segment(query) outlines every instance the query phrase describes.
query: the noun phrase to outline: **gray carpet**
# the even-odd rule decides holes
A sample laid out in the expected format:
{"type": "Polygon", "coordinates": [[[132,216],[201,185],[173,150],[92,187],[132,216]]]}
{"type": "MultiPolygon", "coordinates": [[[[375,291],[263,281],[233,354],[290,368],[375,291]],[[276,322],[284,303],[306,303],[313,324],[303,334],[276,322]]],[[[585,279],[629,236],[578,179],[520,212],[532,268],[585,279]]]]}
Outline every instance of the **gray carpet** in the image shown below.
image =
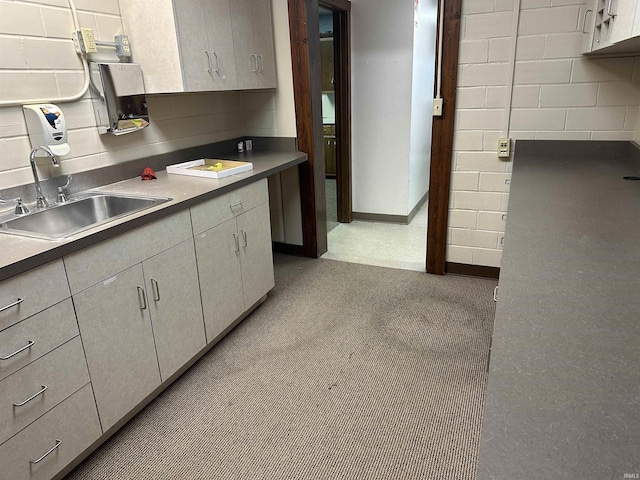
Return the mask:
{"type": "Polygon", "coordinates": [[[266,302],[175,383],[68,477],[72,479],[417,479],[475,479],[486,377],[486,366],[494,308],[492,297],[495,281],[452,276],[435,277],[423,273],[324,260],[314,260],[276,255],[276,287],[266,302]]]}

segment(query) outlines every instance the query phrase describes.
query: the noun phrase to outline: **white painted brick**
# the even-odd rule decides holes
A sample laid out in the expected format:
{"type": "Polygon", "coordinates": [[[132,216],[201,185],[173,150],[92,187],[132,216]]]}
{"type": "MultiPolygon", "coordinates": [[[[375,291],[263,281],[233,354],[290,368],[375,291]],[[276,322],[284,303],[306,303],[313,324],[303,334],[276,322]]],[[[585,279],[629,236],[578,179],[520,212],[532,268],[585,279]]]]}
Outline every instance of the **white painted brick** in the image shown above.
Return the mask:
{"type": "Polygon", "coordinates": [[[96,15],[97,30],[96,34],[98,40],[113,42],[114,36],[123,34],[123,27],[121,17],[116,17],[104,15],[96,15]]]}
{"type": "Polygon", "coordinates": [[[551,6],[551,0],[522,0],[521,3],[521,9],[523,10],[541,8],[547,7],[551,6]]]}
{"type": "Polygon", "coordinates": [[[539,103],[540,90],[540,86],[514,86],[512,94],[512,108],[529,108],[538,107],[539,103]]]}
{"type": "Polygon", "coordinates": [[[92,0],[75,0],[76,6],[78,10],[82,10],[96,12],[111,14],[116,15],[120,15],[118,0],[102,0],[98,1],[92,0]]]}
{"type": "Polygon", "coordinates": [[[30,69],[71,70],[82,69],[82,63],[76,52],[71,40],[63,40],[24,38],[22,41],[22,50],[26,63],[30,69]]]}
{"type": "Polygon", "coordinates": [[[27,135],[26,125],[21,107],[4,107],[0,109],[0,139],[12,136],[22,136],[27,135]]]}
{"type": "Polygon", "coordinates": [[[153,122],[166,119],[177,118],[174,111],[174,100],[178,98],[178,95],[146,95],[147,102],[150,119],[153,122]]]}
{"type": "Polygon", "coordinates": [[[453,205],[454,209],[480,210],[491,211],[502,211],[503,194],[497,193],[475,192],[460,192],[456,191],[454,194],[453,205]]]}
{"type": "Polygon", "coordinates": [[[512,11],[513,9],[513,0],[495,0],[494,9],[495,12],[508,11],[512,11]]]}
{"type": "Polygon", "coordinates": [[[468,265],[472,264],[473,255],[473,249],[468,247],[464,247],[455,245],[448,245],[446,252],[446,260],[447,262],[467,264],[468,265]]]}
{"type": "Polygon", "coordinates": [[[493,12],[494,6],[493,0],[478,0],[468,1],[462,1],[461,11],[462,15],[469,15],[493,12]]]}
{"type": "Polygon", "coordinates": [[[64,0],[26,0],[31,2],[32,3],[36,3],[43,6],[54,6],[66,8],[69,8],[68,1],[64,0]]]}
{"type": "Polygon", "coordinates": [[[489,40],[489,62],[509,62],[511,55],[511,48],[512,42],[511,38],[498,38],[489,40]]]}
{"type": "Polygon", "coordinates": [[[488,40],[476,40],[474,41],[461,41],[460,43],[458,64],[486,63],[488,59],[489,44],[488,40]]]}
{"type": "Polygon", "coordinates": [[[551,130],[562,130],[564,127],[566,110],[562,109],[512,109],[511,118],[511,129],[523,131],[531,130],[535,131],[544,129],[551,130]]]}
{"type": "Polygon", "coordinates": [[[489,249],[485,249],[473,248],[473,265],[485,266],[492,267],[500,267],[501,263],[502,251],[500,250],[489,249]]]}
{"type": "Polygon", "coordinates": [[[78,70],[79,71],[60,71],[55,73],[54,75],[57,86],[57,97],[65,97],[78,94],[82,89],[84,82],[84,75],[82,71],[78,70]]]}
{"type": "Polygon", "coordinates": [[[597,106],[625,106],[640,105],[640,84],[633,82],[613,82],[611,83],[601,83],[599,89],[597,99],[597,106]]]}
{"type": "Polygon", "coordinates": [[[579,57],[586,49],[589,35],[581,32],[574,32],[570,33],[547,35],[544,52],[544,58],[550,59],[559,58],[566,58],[579,57]]]}
{"type": "Polygon", "coordinates": [[[584,106],[595,106],[598,93],[598,84],[572,84],[568,85],[543,85],[540,89],[540,107],[561,107],[584,106]]]}
{"type": "Polygon", "coordinates": [[[21,42],[20,38],[12,36],[0,36],[0,69],[26,69],[27,67],[23,52],[21,49],[21,42]]]}
{"type": "Polygon", "coordinates": [[[566,130],[622,130],[624,126],[624,122],[626,111],[624,107],[600,107],[594,108],[568,109],[567,115],[566,130]]]}
{"type": "Polygon", "coordinates": [[[608,58],[606,59],[577,59],[573,60],[574,64],[571,80],[572,83],[589,82],[601,82],[612,81],[631,80],[633,75],[634,67],[634,58],[608,58]]]}
{"type": "Polygon", "coordinates": [[[471,16],[466,18],[466,23],[465,40],[474,39],[505,37],[511,36],[512,12],[501,12],[492,14],[471,16]]]}
{"type": "Polygon", "coordinates": [[[461,228],[476,229],[477,225],[477,212],[474,210],[449,210],[449,227],[454,228],[461,228]]]}
{"type": "Polygon", "coordinates": [[[500,232],[504,232],[506,224],[506,214],[503,212],[490,212],[480,211],[477,215],[477,227],[479,230],[483,230],[500,232]]]}
{"type": "Polygon", "coordinates": [[[468,171],[491,172],[506,172],[506,162],[497,157],[497,149],[493,151],[477,152],[460,152],[457,154],[456,165],[456,171],[468,171]]]}
{"type": "Polygon", "coordinates": [[[462,130],[494,130],[502,128],[504,110],[458,110],[458,128],[462,130]]]}
{"type": "Polygon", "coordinates": [[[569,32],[576,31],[579,13],[579,6],[567,6],[565,7],[557,7],[541,9],[525,10],[521,12],[518,31],[520,35],[530,35],[569,32]]]}
{"type": "Polygon", "coordinates": [[[502,131],[485,131],[483,137],[483,149],[490,152],[495,150],[497,153],[498,143],[498,139],[504,136],[502,131]]]}
{"type": "Polygon", "coordinates": [[[599,132],[595,131],[591,133],[591,140],[621,141],[634,141],[634,132],[632,131],[615,132],[609,131],[603,131],[599,132]]]}
{"type": "Polygon", "coordinates": [[[30,166],[21,168],[13,169],[12,170],[0,171],[0,189],[4,189],[16,186],[24,185],[33,182],[33,178],[30,166]]]}
{"type": "Polygon", "coordinates": [[[26,72],[22,73],[5,71],[0,76],[0,100],[9,100],[29,98],[56,98],[58,95],[55,78],[54,74],[43,72],[26,72]]]}
{"type": "Polygon", "coordinates": [[[516,49],[516,60],[539,60],[543,58],[545,43],[545,37],[542,35],[534,35],[532,36],[519,36],[518,39],[516,49]]]}
{"type": "Polygon", "coordinates": [[[275,106],[274,95],[270,92],[241,92],[241,107],[243,112],[248,111],[275,110],[275,106]]]}
{"type": "Polygon", "coordinates": [[[481,172],[480,174],[479,191],[488,192],[508,192],[510,186],[505,182],[511,178],[511,174],[507,173],[493,173],[481,172]]]}
{"type": "Polygon", "coordinates": [[[553,6],[576,5],[580,5],[581,6],[585,4],[584,0],[551,0],[552,7],[553,6]]]}
{"type": "Polygon", "coordinates": [[[31,149],[31,145],[28,137],[24,136],[18,137],[9,137],[0,141],[0,170],[5,171],[27,166],[29,166],[29,153],[31,149]]]}
{"type": "Polygon", "coordinates": [[[477,191],[479,182],[479,173],[475,172],[463,172],[457,171],[451,174],[451,190],[468,191],[477,191]]]}
{"type": "Polygon", "coordinates": [[[453,150],[458,151],[479,151],[483,149],[483,131],[463,130],[456,130],[454,134],[453,150]]]}
{"type": "Polygon", "coordinates": [[[500,85],[506,85],[508,78],[508,64],[485,64],[463,65],[460,70],[461,82],[461,86],[477,86],[500,85]]]}
{"type": "Polygon", "coordinates": [[[98,154],[94,155],[90,155],[76,158],[65,158],[60,161],[59,174],[64,175],[87,171],[107,166],[104,154],[98,154]]]}
{"type": "Polygon", "coordinates": [[[535,133],[535,139],[540,140],[590,140],[591,136],[591,132],[587,131],[539,131],[535,133]]]}
{"type": "Polygon", "coordinates": [[[71,12],[68,10],[63,10],[55,8],[48,8],[44,7],[41,9],[42,17],[44,23],[45,35],[50,38],[61,38],[68,39],[74,28],[71,12]]]}
{"type": "Polygon", "coordinates": [[[514,81],[514,85],[535,84],[569,83],[571,74],[572,60],[549,60],[546,61],[516,62],[514,81]]]}
{"type": "Polygon", "coordinates": [[[62,104],[61,108],[63,109],[66,123],[68,129],[86,128],[95,126],[96,122],[91,102],[87,100],[73,102],[62,104]]]}
{"type": "Polygon", "coordinates": [[[487,87],[486,94],[486,108],[504,108],[506,104],[507,96],[507,90],[506,86],[494,86],[490,87],[487,87]]]}
{"type": "Polygon", "coordinates": [[[35,5],[19,4],[12,1],[0,1],[0,7],[1,11],[0,18],[0,32],[7,34],[12,34],[36,36],[45,36],[45,31],[39,6],[35,5]]]}
{"type": "Polygon", "coordinates": [[[625,119],[624,130],[629,131],[634,131],[637,124],[637,120],[640,109],[637,107],[627,107],[627,113],[625,119]]]}
{"type": "Polygon", "coordinates": [[[485,108],[485,87],[459,87],[456,92],[456,108],[460,109],[477,108],[485,108]]]}
{"type": "MultiPolygon", "coordinates": [[[[94,33],[97,32],[97,24],[96,15],[93,13],[78,11],[78,18],[81,26],[85,28],[89,28],[93,29],[94,33]]],[[[132,47],[135,48],[135,46],[132,47]]]]}
{"type": "Polygon", "coordinates": [[[510,137],[514,140],[526,140],[535,139],[535,132],[531,131],[519,131],[515,130],[512,128],[509,133],[510,137]]]}
{"type": "MultiPolygon", "coordinates": [[[[505,212],[509,211],[508,210],[509,194],[507,193],[503,193],[502,195],[501,202],[501,206],[500,211],[505,212]]],[[[511,167],[513,164],[511,161],[510,163],[511,167]]]]}
{"type": "Polygon", "coordinates": [[[452,245],[476,247],[496,248],[497,242],[498,234],[494,232],[481,231],[477,230],[463,229],[452,228],[451,241],[452,245]]]}

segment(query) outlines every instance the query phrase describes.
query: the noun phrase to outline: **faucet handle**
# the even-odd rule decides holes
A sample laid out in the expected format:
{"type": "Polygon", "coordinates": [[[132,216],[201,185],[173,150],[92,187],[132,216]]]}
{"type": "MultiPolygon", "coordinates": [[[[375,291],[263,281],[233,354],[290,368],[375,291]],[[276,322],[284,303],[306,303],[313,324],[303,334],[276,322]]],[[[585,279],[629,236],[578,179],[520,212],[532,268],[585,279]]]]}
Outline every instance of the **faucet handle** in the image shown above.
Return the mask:
{"type": "Polygon", "coordinates": [[[22,198],[20,197],[15,197],[17,198],[9,199],[5,200],[5,199],[0,198],[0,204],[6,204],[16,202],[16,204],[14,212],[16,215],[24,215],[28,213],[29,213],[29,209],[22,203],[22,198]]]}
{"type": "Polygon", "coordinates": [[[67,175],[67,180],[66,184],[57,188],[58,192],[57,199],[56,203],[60,204],[69,202],[68,201],[68,199],[64,191],[68,189],[72,180],[72,175],[67,175]]]}

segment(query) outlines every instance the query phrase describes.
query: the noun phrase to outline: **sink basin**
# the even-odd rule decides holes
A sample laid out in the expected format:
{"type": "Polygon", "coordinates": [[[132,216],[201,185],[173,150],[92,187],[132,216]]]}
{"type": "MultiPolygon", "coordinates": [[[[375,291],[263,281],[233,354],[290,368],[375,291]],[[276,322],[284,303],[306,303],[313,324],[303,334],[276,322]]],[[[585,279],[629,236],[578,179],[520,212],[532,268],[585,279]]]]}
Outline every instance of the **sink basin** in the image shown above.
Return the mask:
{"type": "Polygon", "coordinates": [[[172,198],[160,197],[143,197],[97,192],[86,194],[71,200],[67,203],[36,211],[25,216],[12,218],[0,223],[0,232],[52,240],[63,239],[85,230],[169,201],[172,198]]]}

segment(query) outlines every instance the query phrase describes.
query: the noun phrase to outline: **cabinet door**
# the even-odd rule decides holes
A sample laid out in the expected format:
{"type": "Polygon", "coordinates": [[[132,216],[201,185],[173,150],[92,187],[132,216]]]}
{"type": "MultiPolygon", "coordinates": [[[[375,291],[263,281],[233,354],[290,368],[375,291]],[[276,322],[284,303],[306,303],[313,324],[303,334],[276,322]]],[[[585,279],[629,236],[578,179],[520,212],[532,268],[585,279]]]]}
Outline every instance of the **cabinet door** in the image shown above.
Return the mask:
{"type": "Polygon", "coordinates": [[[236,217],[240,236],[242,277],[245,309],[249,308],[274,287],[274,277],[269,210],[268,203],[264,203],[236,217]]]}
{"type": "Polygon", "coordinates": [[[233,41],[235,53],[235,59],[238,87],[240,89],[245,89],[258,88],[260,84],[258,76],[258,59],[257,54],[254,48],[253,27],[251,17],[252,13],[251,0],[234,0],[230,2],[231,8],[231,12],[233,35],[233,41]]]}
{"type": "Polygon", "coordinates": [[[160,384],[160,377],[148,307],[145,295],[142,265],[137,265],[77,294],[73,297],[81,335],[103,430],[106,431],[131,410],[160,384]]]}
{"type": "Polygon", "coordinates": [[[214,89],[213,77],[207,69],[211,68],[208,60],[209,44],[207,36],[207,22],[205,16],[205,8],[202,0],[174,0],[174,5],[180,54],[182,66],[182,71],[186,91],[204,91],[214,89]]]}
{"type": "Polygon", "coordinates": [[[209,54],[212,67],[211,76],[214,90],[228,90],[237,89],[238,85],[237,81],[230,6],[229,0],[209,0],[204,2],[204,6],[207,29],[207,34],[209,46],[209,54]]]}
{"type": "Polygon", "coordinates": [[[258,57],[257,61],[258,67],[258,83],[260,88],[276,88],[276,79],[274,41],[271,6],[271,0],[253,0],[251,3],[251,9],[252,27],[255,53],[258,57]]]}
{"type": "Polygon", "coordinates": [[[239,240],[236,227],[236,219],[232,218],[219,225],[199,235],[195,239],[199,278],[205,322],[207,341],[211,342],[228,326],[244,312],[243,289],[240,268],[239,240]]]}
{"type": "Polygon", "coordinates": [[[612,43],[616,43],[631,38],[633,35],[633,28],[636,10],[637,0],[611,0],[612,5],[611,7],[612,11],[615,15],[614,22],[611,30],[610,41],[612,43]]]}
{"type": "Polygon", "coordinates": [[[206,345],[204,326],[193,239],[189,240],[143,262],[143,267],[146,283],[153,330],[161,377],[163,382],[185,364],[206,345]]]}

